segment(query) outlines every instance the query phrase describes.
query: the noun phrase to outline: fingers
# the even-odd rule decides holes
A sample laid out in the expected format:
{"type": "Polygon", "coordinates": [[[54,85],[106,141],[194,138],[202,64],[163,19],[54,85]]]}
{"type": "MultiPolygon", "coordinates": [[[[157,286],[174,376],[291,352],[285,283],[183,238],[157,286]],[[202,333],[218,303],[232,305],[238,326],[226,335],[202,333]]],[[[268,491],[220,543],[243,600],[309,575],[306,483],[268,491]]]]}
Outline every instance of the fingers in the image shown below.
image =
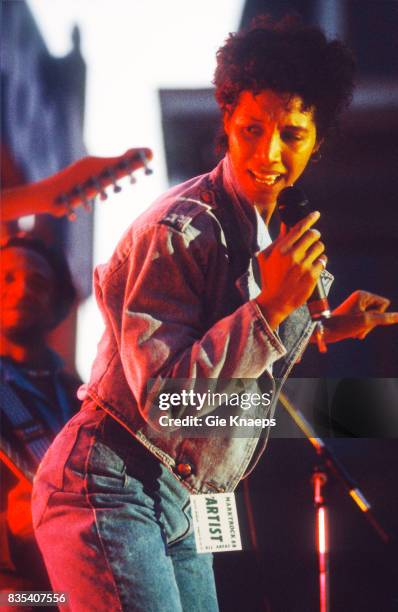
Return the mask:
{"type": "MultiPolygon", "coordinates": [[[[320,215],[321,214],[317,211],[311,213],[304,218],[291,228],[286,235],[282,238],[281,243],[281,252],[283,253],[287,251],[304,235],[306,231],[310,229],[313,224],[319,219],[320,215]]],[[[311,236],[315,238],[317,237],[312,234],[306,240],[310,240],[311,236]]]]}
{"type": "Polygon", "coordinates": [[[308,249],[310,249],[311,246],[319,241],[321,235],[319,231],[315,228],[311,228],[305,232],[303,236],[293,244],[291,248],[295,249],[304,258],[308,249]]]}
{"type": "Polygon", "coordinates": [[[390,300],[386,298],[381,298],[383,299],[383,303],[380,304],[379,308],[379,312],[383,313],[386,311],[390,304],[390,300]]]}
{"type": "Polygon", "coordinates": [[[283,238],[288,234],[289,230],[288,226],[284,223],[282,221],[280,228],[279,237],[282,238],[283,238]]]}
{"type": "MultiPolygon", "coordinates": [[[[306,263],[310,265],[324,253],[325,245],[321,241],[317,240],[317,241],[312,243],[307,247],[305,249],[303,253],[303,259],[306,263]]],[[[309,232],[314,232],[317,230],[309,230],[309,232]]],[[[318,236],[321,234],[317,231],[318,236]]],[[[323,258],[326,259],[326,254],[323,258]]],[[[305,238],[306,234],[305,236],[302,238],[305,238]]]]}
{"type": "Polygon", "coordinates": [[[281,242],[280,247],[281,253],[285,254],[289,253],[294,263],[302,265],[306,267],[319,264],[321,271],[326,266],[327,256],[320,258],[325,249],[324,244],[319,239],[321,235],[317,229],[307,227],[312,224],[319,218],[318,213],[309,215],[297,224],[286,234],[281,242]]]}
{"type": "Polygon", "coordinates": [[[321,256],[312,263],[311,268],[311,272],[312,276],[315,281],[319,281],[318,280],[322,272],[325,268],[326,266],[327,260],[326,256],[321,256]]]}
{"type": "Polygon", "coordinates": [[[389,313],[385,313],[370,311],[364,313],[366,329],[361,333],[359,333],[357,337],[362,340],[377,326],[387,326],[395,324],[398,324],[398,313],[391,312],[389,313]]]}
{"type": "Polygon", "coordinates": [[[367,311],[363,313],[364,321],[364,325],[365,329],[359,333],[358,333],[357,337],[362,340],[376,327],[381,326],[387,326],[391,325],[398,324],[398,312],[393,312],[385,313],[373,311],[367,311]]]}
{"type": "Polygon", "coordinates": [[[370,308],[379,312],[384,313],[390,305],[390,300],[382,296],[368,292],[361,291],[361,305],[366,310],[370,308]]]}
{"type": "Polygon", "coordinates": [[[385,313],[370,311],[364,313],[366,323],[372,327],[381,326],[386,326],[396,324],[398,324],[398,312],[391,312],[385,313]]]}

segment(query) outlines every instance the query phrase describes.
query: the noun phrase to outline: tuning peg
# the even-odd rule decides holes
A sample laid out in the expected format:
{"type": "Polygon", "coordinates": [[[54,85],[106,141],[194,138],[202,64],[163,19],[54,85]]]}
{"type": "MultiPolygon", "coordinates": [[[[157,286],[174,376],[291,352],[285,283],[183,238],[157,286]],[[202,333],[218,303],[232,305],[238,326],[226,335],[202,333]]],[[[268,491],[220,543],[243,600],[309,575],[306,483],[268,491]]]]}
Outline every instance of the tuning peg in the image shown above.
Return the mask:
{"type": "Polygon", "coordinates": [[[116,178],[116,176],[114,171],[111,167],[107,167],[102,173],[103,176],[108,178],[112,181],[113,189],[114,193],[119,193],[122,189],[118,184],[116,178]]]}
{"type": "Polygon", "coordinates": [[[92,210],[92,200],[88,198],[85,189],[80,185],[76,185],[75,189],[72,191],[77,194],[78,198],[81,200],[83,207],[87,212],[91,212],[92,210]]]}
{"type": "Polygon", "coordinates": [[[122,189],[118,184],[116,178],[116,176],[113,170],[111,169],[109,169],[109,174],[111,178],[113,186],[113,189],[114,193],[120,193],[122,189]]]}
{"type": "Polygon", "coordinates": [[[103,186],[102,185],[97,176],[93,176],[91,180],[92,180],[92,183],[99,194],[101,200],[103,201],[107,200],[108,197],[103,186]]]}
{"type": "Polygon", "coordinates": [[[69,199],[67,195],[68,194],[62,193],[55,199],[55,204],[57,205],[61,205],[67,207],[70,205],[69,199]]]}
{"type": "Polygon", "coordinates": [[[143,151],[139,151],[139,155],[140,157],[145,170],[144,169],[145,175],[150,175],[154,172],[153,171],[148,165],[148,161],[143,151]]]}
{"type": "Polygon", "coordinates": [[[71,221],[75,221],[77,219],[77,215],[71,204],[70,198],[67,194],[63,193],[58,196],[55,201],[56,204],[64,206],[66,209],[66,214],[67,218],[71,221]]]}
{"type": "Polygon", "coordinates": [[[133,166],[134,158],[129,159],[131,160],[123,159],[119,162],[117,166],[119,170],[123,172],[123,174],[128,174],[129,176],[129,180],[130,184],[134,184],[137,182],[132,170],[131,166],[133,166]]]}
{"type": "Polygon", "coordinates": [[[70,207],[68,211],[67,216],[68,220],[72,221],[76,221],[77,219],[77,215],[76,213],[72,207],[70,207]]]}

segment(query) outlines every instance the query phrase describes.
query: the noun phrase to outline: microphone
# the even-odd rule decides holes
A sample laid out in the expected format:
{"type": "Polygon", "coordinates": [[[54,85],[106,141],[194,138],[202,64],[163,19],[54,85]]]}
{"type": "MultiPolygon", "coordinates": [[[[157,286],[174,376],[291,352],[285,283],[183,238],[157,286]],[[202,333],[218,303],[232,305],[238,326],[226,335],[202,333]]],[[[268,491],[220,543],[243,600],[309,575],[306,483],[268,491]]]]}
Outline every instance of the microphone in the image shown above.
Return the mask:
{"type": "MultiPolygon", "coordinates": [[[[280,193],[277,199],[277,205],[279,214],[282,221],[290,228],[310,213],[311,209],[307,198],[301,189],[292,186],[283,189],[280,193]]],[[[307,304],[310,314],[312,320],[319,321],[324,318],[330,318],[331,312],[321,278],[319,278],[313,292],[309,298],[307,304]]]]}

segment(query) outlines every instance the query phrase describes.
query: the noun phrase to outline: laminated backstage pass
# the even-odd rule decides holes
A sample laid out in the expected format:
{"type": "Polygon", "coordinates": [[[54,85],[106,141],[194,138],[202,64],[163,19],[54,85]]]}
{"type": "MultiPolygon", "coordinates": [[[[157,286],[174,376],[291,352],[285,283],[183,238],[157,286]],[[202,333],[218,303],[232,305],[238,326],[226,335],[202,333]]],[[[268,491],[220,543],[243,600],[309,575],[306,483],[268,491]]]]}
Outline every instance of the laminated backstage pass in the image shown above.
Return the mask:
{"type": "Polygon", "coordinates": [[[219,493],[215,494],[199,494],[190,496],[193,523],[197,552],[200,553],[209,553],[242,550],[237,511],[234,493],[219,493]]]}

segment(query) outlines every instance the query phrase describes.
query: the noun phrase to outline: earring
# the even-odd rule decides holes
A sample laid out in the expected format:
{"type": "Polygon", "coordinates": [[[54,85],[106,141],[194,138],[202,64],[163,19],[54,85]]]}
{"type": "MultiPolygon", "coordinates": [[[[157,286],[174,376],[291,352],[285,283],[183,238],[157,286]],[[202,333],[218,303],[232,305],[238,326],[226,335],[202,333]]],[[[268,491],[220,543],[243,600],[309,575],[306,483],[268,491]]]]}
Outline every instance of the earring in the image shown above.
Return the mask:
{"type": "Polygon", "coordinates": [[[310,161],[313,163],[319,163],[322,157],[322,154],[319,150],[317,151],[311,155],[310,161]]]}

